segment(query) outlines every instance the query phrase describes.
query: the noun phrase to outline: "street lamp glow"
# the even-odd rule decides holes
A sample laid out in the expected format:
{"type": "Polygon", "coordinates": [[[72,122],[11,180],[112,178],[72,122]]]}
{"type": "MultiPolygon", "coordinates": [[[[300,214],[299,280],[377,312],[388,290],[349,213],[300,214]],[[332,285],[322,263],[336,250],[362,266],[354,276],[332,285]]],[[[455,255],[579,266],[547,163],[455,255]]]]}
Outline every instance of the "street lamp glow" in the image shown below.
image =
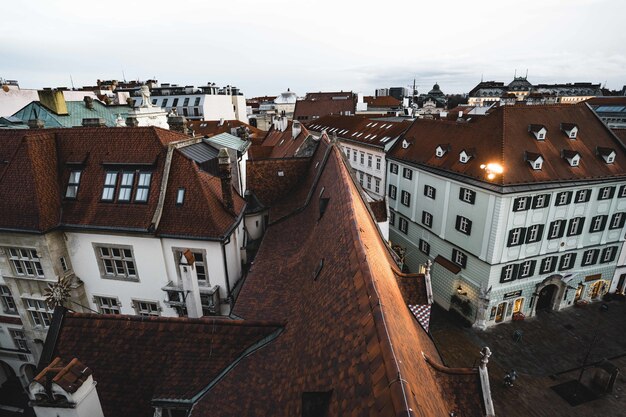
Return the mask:
{"type": "Polygon", "coordinates": [[[484,164],[480,165],[480,168],[486,171],[488,180],[493,180],[496,176],[497,175],[502,174],[504,170],[502,166],[503,165],[501,165],[497,163],[487,163],[489,164],[484,164]]]}

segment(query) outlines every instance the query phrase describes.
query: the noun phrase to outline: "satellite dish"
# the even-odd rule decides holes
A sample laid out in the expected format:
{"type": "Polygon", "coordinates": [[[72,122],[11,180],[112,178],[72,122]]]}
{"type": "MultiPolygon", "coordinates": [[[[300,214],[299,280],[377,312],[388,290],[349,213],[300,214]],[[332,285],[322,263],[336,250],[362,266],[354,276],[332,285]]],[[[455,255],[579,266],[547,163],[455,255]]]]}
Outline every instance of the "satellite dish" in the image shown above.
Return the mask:
{"type": "Polygon", "coordinates": [[[7,84],[3,84],[5,85],[2,85],[2,88],[4,92],[9,92],[9,86],[7,84]]]}

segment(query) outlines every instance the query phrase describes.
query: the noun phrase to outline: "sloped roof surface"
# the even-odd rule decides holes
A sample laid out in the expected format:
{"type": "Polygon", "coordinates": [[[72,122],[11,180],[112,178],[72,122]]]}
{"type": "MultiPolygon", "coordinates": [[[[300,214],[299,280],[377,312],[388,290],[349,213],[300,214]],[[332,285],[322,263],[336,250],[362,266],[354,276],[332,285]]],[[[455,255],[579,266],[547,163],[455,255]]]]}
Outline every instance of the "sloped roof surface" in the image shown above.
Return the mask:
{"type": "Polygon", "coordinates": [[[307,93],[304,100],[297,100],[294,115],[294,120],[310,120],[316,117],[321,117],[330,114],[354,114],[356,106],[356,97],[352,92],[336,92],[307,93]]]}
{"type": "Polygon", "coordinates": [[[190,400],[213,381],[219,373],[238,360],[245,351],[255,345],[263,345],[265,339],[281,329],[281,325],[275,322],[263,322],[205,318],[197,319],[66,313],[52,355],[63,358],[77,358],[92,369],[103,411],[106,416],[131,417],[152,417],[155,411],[151,405],[152,399],[173,400],[190,400]]]}
{"type": "Polygon", "coordinates": [[[207,139],[202,139],[207,143],[211,144],[217,148],[225,147],[227,148],[236,150],[240,152],[244,152],[249,145],[251,143],[243,140],[236,136],[234,136],[229,133],[220,133],[207,139]]]}
{"type": "Polygon", "coordinates": [[[273,127],[268,131],[261,144],[254,146],[250,156],[255,160],[271,158],[286,158],[295,157],[298,150],[299,150],[310,134],[304,125],[300,124],[301,130],[299,134],[294,138],[292,132],[293,126],[293,122],[289,121],[285,130],[282,131],[273,127]]]}
{"type": "Polygon", "coordinates": [[[596,117],[591,109],[583,103],[578,105],[529,106],[500,106],[484,117],[477,118],[468,123],[459,123],[450,121],[417,119],[389,153],[389,157],[435,168],[499,185],[509,185],[622,177],[626,171],[626,153],[623,146],[600,120],[596,117]],[[596,153],[596,146],[614,149],[617,153],[614,164],[607,164],[596,153]],[[505,171],[488,182],[485,171],[479,166],[491,163],[500,164],[505,171]],[[542,155],[544,162],[541,170],[534,170],[525,159],[526,152],[542,155]],[[561,156],[563,151],[579,152],[581,158],[579,167],[572,167],[561,156]],[[579,129],[577,139],[570,139],[561,129],[561,123],[576,123],[579,129]],[[541,141],[528,131],[531,124],[544,125],[547,130],[546,139],[541,141]],[[450,143],[450,150],[441,158],[436,157],[435,150],[440,143],[450,143]],[[459,162],[459,152],[472,149],[474,156],[466,163],[459,162]],[[407,140],[408,148],[401,146],[403,140],[407,140]]]}
{"type": "Polygon", "coordinates": [[[241,415],[241,409],[253,415],[302,415],[303,392],[330,392],[328,416],[379,415],[448,416],[452,410],[459,416],[478,416],[483,413],[477,372],[473,370],[456,371],[445,368],[449,374],[444,375],[421,356],[423,351],[435,364],[440,361],[433,343],[411,314],[397,282],[397,270],[338,147],[322,141],[312,162],[321,155],[328,157],[320,170],[312,169],[309,174],[320,178],[300,184],[311,198],[289,215],[269,227],[250,273],[237,301],[234,312],[243,318],[272,319],[286,322],[285,331],[272,343],[240,363],[193,408],[192,416],[208,415],[218,408],[222,416],[241,415]],[[329,198],[327,209],[320,219],[320,197],[329,198]],[[461,393],[462,401],[454,396],[461,393]]]}
{"type": "Polygon", "coordinates": [[[83,119],[90,118],[103,118],[107,127],[115,127],[118,113],[120,113],[124,118],[129,109],[126,107],[108,107],[97,100],[93,100],[93,109],[88,109],[83,101],[66,101],[68,115],[57,115],[37,101],[32,102],[14,114],[13,116],[23,120],[25,123],[32,119],[38,118],[44,121],[46,128],[65,127],[78,127],[82,126],[83,119]]]}
{"type": "Polygon", "coordinates": [[[326,130],[329,136],[335,135],[340,138],[352,141],[375,146],[383,146],[399,136],[410,127],[410,122],[397,122],[373,120],[365,116],[349,116],[329,115],[306,124],[308,129],[314,131],[318,131],[326,130]]]}
{"type": "Polygon", "coordinates": [[[263,136],[265,132],[257,128],[238,120],[213,121],[197,120],[188,120],[187,125],[189,129],[193,130],[196,136],[214,136],[220,133],[227,133],[231,134],[231,129],[235,128],[243,127],[248,129],[250,135],[250,139],[255,139],[263,136]]]}
{"type": "Polygon", "coordinates": [[[371,96],[365,96],[364,101],[368,104],[368,108],[371,107],[375,108],[380,107],[391,107],[393,108],[401,106],[401,101],[391,96],[377,96],[379,97],[371,96]]]}

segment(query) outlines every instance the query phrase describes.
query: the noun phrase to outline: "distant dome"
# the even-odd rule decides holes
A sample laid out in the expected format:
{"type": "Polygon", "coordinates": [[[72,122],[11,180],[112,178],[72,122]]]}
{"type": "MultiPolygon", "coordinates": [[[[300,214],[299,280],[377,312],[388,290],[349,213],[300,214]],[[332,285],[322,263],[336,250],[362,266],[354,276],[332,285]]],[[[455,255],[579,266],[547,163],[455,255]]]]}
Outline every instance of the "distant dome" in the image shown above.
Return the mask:
{"type": "Polygon", "coordinates": [[[433,87],[432,90],[429,91],[428,95],[435,96],[442,96],[445,94],[440,90],[440,86],[436,83],[433,87]]]}
{"type": "Polygon", "coordinates": [[[286,92],[281,93],[281,95],[277,97],[274,101],[275,104],[295,104],[297,100],[297,96],[295,92],[291,92],[289,88],[286,92]]]}

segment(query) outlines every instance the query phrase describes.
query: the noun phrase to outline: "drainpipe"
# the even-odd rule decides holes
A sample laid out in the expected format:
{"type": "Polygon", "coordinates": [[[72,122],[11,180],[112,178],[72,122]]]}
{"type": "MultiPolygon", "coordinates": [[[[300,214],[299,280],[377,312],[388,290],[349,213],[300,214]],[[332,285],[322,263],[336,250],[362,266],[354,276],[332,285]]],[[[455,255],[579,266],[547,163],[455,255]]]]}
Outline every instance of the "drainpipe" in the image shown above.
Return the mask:
{"type": "Polygon", "coordinates": [[[226,252],[225,248],[228,243],[230,243],[230,236],[228,239],[221,243],[224,267],[225,275],[225,279],[227,290],[227,298],[230,307],[232,311],[232,308],[233,300],[232,300],[230,283],[227,262],[226,252]]]}

